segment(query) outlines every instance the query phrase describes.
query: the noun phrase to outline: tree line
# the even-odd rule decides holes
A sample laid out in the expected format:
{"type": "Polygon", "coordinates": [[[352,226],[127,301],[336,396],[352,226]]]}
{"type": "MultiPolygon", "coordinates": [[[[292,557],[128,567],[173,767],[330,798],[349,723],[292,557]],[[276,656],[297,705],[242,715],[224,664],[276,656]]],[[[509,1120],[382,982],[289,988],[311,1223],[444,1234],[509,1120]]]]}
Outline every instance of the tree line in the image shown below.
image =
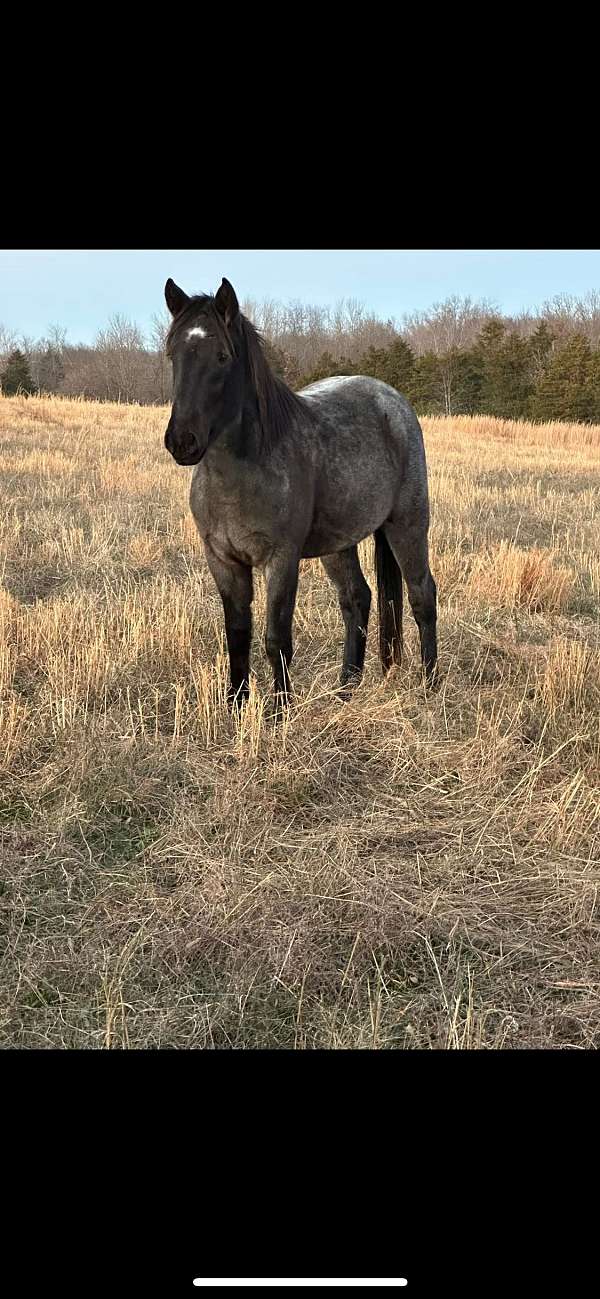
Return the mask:
{"type": "MultiPolygon", "coordinates": [[[[489,303],[454,297],[401,321],[382,320],[351,299],[331,309],[299,303],[245,302],[242,308],[264,335],[269,358],[275,371],[295,389],[334,374],[367,374],[385,381],[407,396],[420,414],[488,414],[506,418],[600,421],[600,293],[590,292],[583,299],[563,295],[545,304],[539,311],[509,318],[489,303]]],[[[133,322],[116,314],[90,346],[67,344],[66,331],[55,325],[42,340],[21,339],[0,325],[0,380],[5,396],[15,392],[77,395],[104,400],[158,404],[169,402],[172,377],[164,349],[169,322],[165,316],[155,316],[149,337],[133,322]]]]}

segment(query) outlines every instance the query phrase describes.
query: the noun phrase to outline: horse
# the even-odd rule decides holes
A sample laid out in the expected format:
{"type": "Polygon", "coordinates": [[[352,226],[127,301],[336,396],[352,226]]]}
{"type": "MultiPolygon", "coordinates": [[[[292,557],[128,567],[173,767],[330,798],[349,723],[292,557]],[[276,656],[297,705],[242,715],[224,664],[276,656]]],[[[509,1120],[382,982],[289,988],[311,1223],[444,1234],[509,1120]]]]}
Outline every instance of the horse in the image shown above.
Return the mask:
{"type": "Polygon", "coordinates": [[[301,559],[318,557],[336,591],[346,629],[340,684],[352,690],[363,674],[371,595],[358,558],[357,544],[374,533],[379,623],[379,652],[384,674],[402,658],[402,577],[419,633],[423,676],[426,687],[437,680],[436,585],[429,566],[428,537],[430,517],[426,459],[421,426],[409,401],[383,381],[364,376],[331,377],[294,392],[270,369],[261,335],[241,312],[234,288],[225,277],[216,294],[189,295],[168,278],[164,295],[172,319],[165,347],[173,369],[172,407],[164,440],[166,448],[179,466],[193,466],[189,505],[204,547],[207,564],[222,600],[230,672],[228,703],[240,707],[249,696],[254,568],[265,572],[267,593],[265,650],[272,669],[276,711],[289,704],[292,626],[301,559]]]}

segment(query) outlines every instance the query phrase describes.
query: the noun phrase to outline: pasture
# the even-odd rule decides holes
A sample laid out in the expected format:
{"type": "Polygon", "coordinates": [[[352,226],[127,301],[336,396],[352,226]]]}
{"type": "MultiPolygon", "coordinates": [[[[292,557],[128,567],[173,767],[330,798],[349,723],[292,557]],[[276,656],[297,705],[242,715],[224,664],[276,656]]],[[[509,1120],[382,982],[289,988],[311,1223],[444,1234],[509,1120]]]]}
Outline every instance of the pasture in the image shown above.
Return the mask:
{"type": "MultiPolygon", "coordinates": [[[[417,628],[405,600],[405,662],[383,680],[376,649],[377,611],[373,603],[363,683],[348,703],[336,695],[344,631],[337,599],[318,560],[303,561],[295,619],[294,703],[280,724],[270,716],[271,675],[264,653],[264,582],[257,578],[250,703],[238,718],[225,709],[227,674],[221,606],[187,505],[191,471],[177,467],[162,445],[168,409],[17,396],[0,399],[0,1040],[4,1047],[115,1048],[394,1048],[457,1049],[588,1048],[600,1045],[600,426],[506,422],[477,417],[423,419],[432,511],[431,564],[439,599],[440,688],[426,696],[420,677],[417,628]]],[[[374,593],[373,541],[360,546],[361,563],[374,593]]]]}

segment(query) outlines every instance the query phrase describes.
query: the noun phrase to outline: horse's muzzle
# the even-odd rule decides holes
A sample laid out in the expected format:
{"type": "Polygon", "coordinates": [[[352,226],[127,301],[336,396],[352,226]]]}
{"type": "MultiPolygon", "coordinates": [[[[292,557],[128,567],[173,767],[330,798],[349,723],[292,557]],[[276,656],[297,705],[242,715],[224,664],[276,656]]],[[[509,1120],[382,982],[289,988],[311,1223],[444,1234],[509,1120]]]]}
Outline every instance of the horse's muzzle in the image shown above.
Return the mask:
{"type": "Polygon", "coordinates": [[[207,448],[201,450],[191,451],[187,453],[173,451],[171,453],[177,464],[181,466],[192,466],[198,464],[203,458],[207,448]]]}
{"type": "Polygon", "coordinates": [[[183,437],[174,435],[172,427],[170,422],[165,435],[165,446],[178,465],[185,466],[190,466],[198,464],[206,453],[208,439],[204,447],[200,447],[196,438],[193,433],[183,437]]]}

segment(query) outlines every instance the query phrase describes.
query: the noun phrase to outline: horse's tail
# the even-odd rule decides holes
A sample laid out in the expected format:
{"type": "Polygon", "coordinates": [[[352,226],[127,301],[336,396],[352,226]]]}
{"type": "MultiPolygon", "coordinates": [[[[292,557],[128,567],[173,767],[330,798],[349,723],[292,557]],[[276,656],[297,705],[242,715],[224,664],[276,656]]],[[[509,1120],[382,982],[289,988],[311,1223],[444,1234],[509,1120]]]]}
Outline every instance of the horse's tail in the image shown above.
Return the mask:
{"type": "Polygon", "coordinates": [[[402,659],[402,573],[381,527],[375,533],[375,559],[378,599],[379,631],[379,652],[384,672],[390,668],[393,663],[400,664],[402,659]]]}

